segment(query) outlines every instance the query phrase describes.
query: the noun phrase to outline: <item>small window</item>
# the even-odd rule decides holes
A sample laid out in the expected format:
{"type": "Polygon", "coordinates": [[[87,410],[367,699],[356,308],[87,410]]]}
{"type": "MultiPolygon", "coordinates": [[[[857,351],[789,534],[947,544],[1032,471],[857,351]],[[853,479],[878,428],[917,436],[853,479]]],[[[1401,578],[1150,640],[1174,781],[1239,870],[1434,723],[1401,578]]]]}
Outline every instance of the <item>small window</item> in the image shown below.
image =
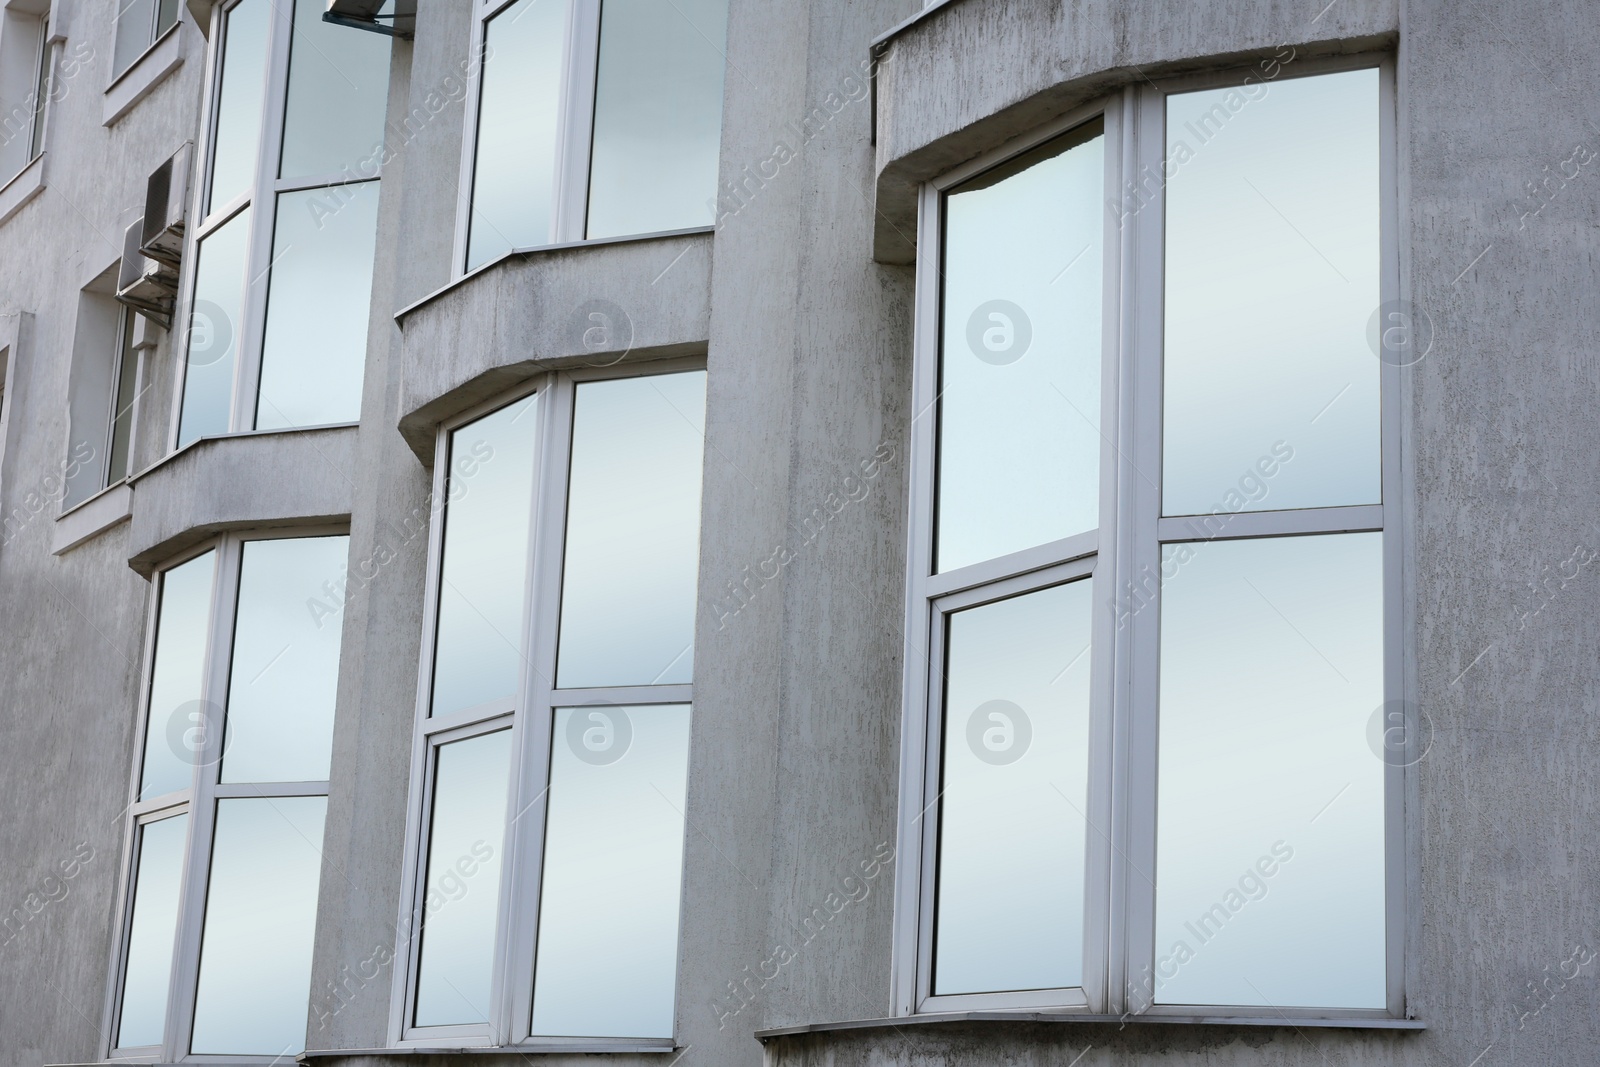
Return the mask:
{"type": "Polygon", "coordinates": [[[255,429],[279,429],[353,422],[359,418],[375,244],[390,51],[389,39],[325,23],[319,0],[295,0],[292,18],[274,18],[272,0],[241,0],[218,13],[210,42],[215,52],[210,117],[201,181],[201,223],[193,229],[186,317],[189,323],[176,447],[203,437],[255,429]]]}
{"type": "Polygon", "coordinates": [[[143,757],[136,766],[128,829],[130,845],[111,1052],[177,1062],[192,1055],[281,1057],[305,1048],[321,840],[327,800],[341,627],[325,589],[347,574],[348,536],[330,535],[261,539],[228,537],[158,574],[143,716],[143,757]]]}
{"type": "Polygon", "coordinates": [[[658,371],[619,378],[546,375],[532,393],[450,425],[439,436],[428,647],[414,753],[410,927],[399,942],[402,1011],[392,1035],[401,1043],[549,1045],[672,1047],[690,721],[705,387],[703,370],[658,371]],[[535,856],[501,879],[502,855],[535,856]],[[607,923],[590,922],[595,899],[606,900],[607,923]]]}
{"type": "Polygon", "coordinates": [[[113,78],[118,77],[130,67],[156,42],[177,24],[180,16],[180,0],[122,0],[117,14],[113,61],[113,78]]]}
{"type": "Polygon", "coordinates": [[[706,226],[714,223],[728,0],[518,0],[507,2],[482,3],[475,27],[474,54],[482,57],[473,130],[470,208],[464,223],[466,269],[476,268],[515,248],[706,226]]]}
{"type": "Polygon", "coordinates": [[[1395,429],[1400,369],[1375,338],[1399,283],[1392,245],[1392,76],[1387,63],[1301,60],[1290,78],[1281,63],[1141,87],[1073,115],[1023,149],[973,162],[923,190],[915,409],[935,412],[913,426],[922,482],[913,488],[906,727],[919,755],[905,766],[895,982],[900,1013],[1004,1009],[1228,1016],[1285,1010],[1322,1017],[1379,1018],[1401,1013],[1398,914],[1404,873],[1394,868],[1405,760],[1396,612],[1395,429]]]}
{"type": "Polygon", "coordinates": [[[45,129],[45,113],[49,95],[50,48],[47,42],[48,7],[43,5],[13,2],[0,9],[0,186],[10,180],[42,152],[45,129]]]}
{"type": "Polygon", "coordinates": [[[65,491],[62,508],[68,509],[110,486],[122,481],[132,473],[138,402],[144,388],[141,349],[135,347],[141,332],[136,312],[116,302],[111,292],[115,282],[115,267],[81,293],[74,337],[69,386],[69,443],[64,465],[65,491]]]}

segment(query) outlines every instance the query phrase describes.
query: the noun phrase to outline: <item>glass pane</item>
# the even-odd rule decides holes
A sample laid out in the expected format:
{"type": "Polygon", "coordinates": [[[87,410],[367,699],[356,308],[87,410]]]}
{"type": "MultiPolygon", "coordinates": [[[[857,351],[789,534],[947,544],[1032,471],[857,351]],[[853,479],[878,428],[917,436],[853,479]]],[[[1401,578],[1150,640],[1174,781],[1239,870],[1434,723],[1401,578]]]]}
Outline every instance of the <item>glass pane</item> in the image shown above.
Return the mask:
{"type": "Polygon", "coordinates": [[[247,208],[198,243],[193,307],[190,318],[179,437],[179,448],[203,436],[225,434],[230,430],[237,343],[242,321],[242,305],[251,211],[247,208]]]}
{"type": "Polygon", "coordinates": [[[118,75],[127,69],[153,42],[152,29],[156,0],[119,0],[116,23],[113,59],[113,76],[118,75]]]}
{"type": "Polygon", "coordinates": [[[684,683],[692,681],[694,621],[704,429],[705,372],[694,372],[581,383],[576,388],[557,678],[561,688],[684,683]]]}
{"type": "Polygon", "coordinates": [[[139,351],[132,347],[134,336],[134,311],[126,308],[122,317],[117,373],[112,406],[106,484],[110,485],[122,481],[129,472],[133,407],[136,399],[139,351]]]}
{"type": "Polygon", "coordinates": [[[501,731],[438,747],[421,930],[414,1026],[426,1026],[482,1022],[488,1019],[502,852],[504,845],[512,731],[501,731]]]}
{"type": "Polygon", "coordinates": [[[1091,580],[1086,579],[952,614],[949,618],[933,992],[947,994],[1076,987],[1082,984],[1090,676],[1091,580]]]}
{"type": "Polygon", "coordinates": [[[438,614],[431,715],[443,715],[499,700],[509,710],[518,692],[523,662],[522,641],[537,430],[536,396],[530,396],[452,431],[438,614]]]}
{"type": "Polygon", "coordinates": [[[263,103],[266,83],[268,19],[271,8],[270,0],[242,0],[226,13],[221,83],[214,136],[211,185],[207,211],[215,211],[253,187],[263,118],[263,103]]]}
{"type": "Polygon", "coordinates": [[[587,236],[596,238],[711,225],[715,219],[727,11],[727,0],[679,0],[665,5],[657,0],[608,0],[603,4],[593,131],[587,236]]]}
{"type": "Polygon", "coordinates": [[[360,178],[375,177],[379,168],[387,99],[390,39],[375,33],[353,38],[346,28],[322,21],[325,0],[295,0],[280,177],[333,175],[346,170],[360,178]]]}
{"type": "Polygon", "coordinates": [[[29,156],[30,161],[41,153],[45,127],[44,116],[50,93],[51,51],[45,31],[46,20],[42,18],[37,23],[36,36],[38,51],[35,83],[32,94],[32,117],[29,156]]]}
{"type": "Polygon", "coordinates": [[[359,417],[366,348],[379,195],[379,181],[279,194],[256,421],[257,430],[356,421],[359,417]]]}
{"type": "Polygon", "coordinates": [[[154,1045],[162,1043],[175,943],[188,816],[183,814],[141,826],[140,831],[117,1042],[117,1048],[127,1048],[154,1045]]]}
{"type": "Polygon", "coordinates": [[[1172,515],[1378,503],[1379,499],[1379,360],[1366,339],[1380,302],[1378,72],[1366,70],[1255,85],[1253,100],[1236,88],[1170,96],[1167,111],[1165,374],[1163,511],[1172,515]]]}
{"type": "Polygon", "coordinates": [[[1105,226],[1103,137],[1099,120],[952,191],[946,199],[936,550],[936,570],[946,571],[1093,529],[1098,525],[1103,230],[1105,226]]]}
{"type": "Polygon", "coordinates": [[[643,707],[582,707],[557,710],[553,739],[532,1026],[533,1034],[562,1036],[670,1037],[673,1033],[690,709],[688,705],[643,707]]]}
{"type": "Polygon", "coordinates": [[[218,804],[199,973],[191,1051],[197,1054],[294,1055],[305,1048],[326,797],[222,799],[218,804]]]}
{"type": "Polygon", "coordinates": [[[343,616],[339,610],[347,572],[348,536],[252,541],[244,544],[226,719],[225,755],[220,779],[224,782],[324,781],[328,779],[343,616]]]}
{"type": "Polygon", "coordinates": [[[202,758],[205,730],[210,724],[201,702],[205,670],[216,553],[209,551],[163,574],[149,700],[140,794],[141,800],[190,788],[196,761],[202,758]]]}
{"type": "Polygon", "coordinates": [[[520,0],[487,23],[485,59],[481,73],[480,104],[467,265],[472,270],[514,248],[550,244],[558,124],[561,105],[567,5],[546,0],[520,0]]]}
{"type": "Polygon", "coordinates": [[[1383,708],[1381,534],[1373,533],[1173,545],[1165,548],[1160,678],[1160,749],[1154,998],[1165,1003],[1381,1008],[1385,1003],[1383,748],[1368,745],[1369,725],[1383,708]]]}
{"type": "Polygon", "coordinates": [[[155,31],[155,36],[158,38],[174,25],[176,25],[179,0],[158,0],[155,31]]]}

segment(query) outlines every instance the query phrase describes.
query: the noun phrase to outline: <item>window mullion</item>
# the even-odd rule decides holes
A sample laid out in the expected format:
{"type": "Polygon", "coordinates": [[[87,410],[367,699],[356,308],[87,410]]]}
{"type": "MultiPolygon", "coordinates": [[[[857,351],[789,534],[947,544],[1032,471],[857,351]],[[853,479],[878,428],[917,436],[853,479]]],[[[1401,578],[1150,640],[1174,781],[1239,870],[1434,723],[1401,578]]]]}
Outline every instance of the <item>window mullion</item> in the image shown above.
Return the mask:
{"type": "Polygon", "coordinates": [[[582,241],[586,237],[588,179],[598,65],[601,0],[569,0],[568,29],[564,59],[563,98],[557,141],[556,175],[553,200],[551,241],[555,243],[582,241]]]}
{"type": "Polygon", "coordinates": [[[540,428],[530,545],[530,569],[524,605],[525,664],[522,701],[519,708],[513,818],[508,835],[512,861],[505,866],[500,945],[506,956],[498,973],[504,978],[501,998],[507,1039],[518,1043],[531,1033],[533,982],[553,715],[552,711],[573,406],[575,386],[566,375],[552,374],[540,396],[540,428]]]}
{"type": "Polygon", "coordinates": [[[235,433],[254,429],[261,373],[261,358],[276,216],[276,178],[279,167],[286,100],[289,58],[293,32],[293,4],[274,4],[268,26],[267,84],[264,95],[255,174],[251,197],[253,208],[242,317],[237,333],[235,378],[231,427],[235,433]]]}
{"type": "Polygon", "coordinates": [[[224,737],[226,698],[241,554],[239,540],[228,536],[218,547],[202,701],[202,745],[196,753],[190,810],[189,850],[179,906],[178,948],[167,1007],[165,1050],[172,1063],[187,1055],[193,1021],[215,819],[215,796],[224,737]]]}

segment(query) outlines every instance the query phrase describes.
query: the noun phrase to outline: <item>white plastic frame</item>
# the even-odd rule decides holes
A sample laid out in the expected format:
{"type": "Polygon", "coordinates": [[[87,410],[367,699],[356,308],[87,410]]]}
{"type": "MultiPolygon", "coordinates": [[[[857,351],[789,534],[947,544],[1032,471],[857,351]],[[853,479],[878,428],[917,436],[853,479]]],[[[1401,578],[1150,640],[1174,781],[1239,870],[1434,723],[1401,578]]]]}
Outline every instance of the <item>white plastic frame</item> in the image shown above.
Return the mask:
{"type": "Polygon", "coordinates": [[[610,368],[547,372],[528,384],[442,423],[436,438],[433,501],[446,501],[451,432],[532,394],[540,422],[535,447],[528,577],[524,595],[522,642],[524,662],[519,694],[511,705],[484,705],[437,718],[430,717],[445,506],[432,508],[426,593],[400,912],[397,924],[395,981],[391,993],[390,1042],[395,1047],[468,1047],[489,1045],[525,1051],[668,1052],[676,1047],[675,1038],[551,1037],[532,1035],[531,1028],[551,736],[556,709],[577,706],[693,705],[692,683],[559,690],[554,686],[575,390],[580,382],[704,370],[702,356],[610,368]],[[435,760],[440,745],[502,730],[513,730],[513,750],[488,1022],[480,1024],[417,1027],[413,1024],[435,760]]]}
{"type": "MultiPolygon", "coordinates": [[[[1407,905],[1410,872],[1405,798],[1412,772],[1395,760],[1385,769],[1386,1008],[1378,1010],[1291,1006],[1149,1004],[1133,985],[1144,966],[1154,966],[1154,888],[1139,872],[1155,870],[1159,603],[1116,628],[1117,607],[1136,574],[1158,573],[1162,544],[1207,539],[1190,518],[1161,516],[1164,197],[1129,215],[1125,227],[1108,218],[1105,267],[1101,525],[1100,529],[944,574],[932,575],[944,196],[947,189],[1101,115],[1105,117],[1107,207],[1122,198],[1125,175],[1163,172],[1166,95],[1240,84],[1253,68],[1239,68],[1131,86],[986,154],[925,185],[920,197],[912,429],[900,815],[892,973],[893,1010],[897,1016],[971,1010],[1165,1016],[1175,1018],[1383,1021],[1405,1017],[1405,948],[1413,937],[1407,905]],[[1089,575],[1108,584],[1097,589],[1093,632],[1084,983],[1083,988],[948,997],[930,995],[945,614],[953,610],[1089,575]]],[[[1383,532],[1384,699],[1397,702],[1407,697],[1402,502],[1406,497],[1400,367],[1380,361],[1383,504],[1234,514],[1216,540],[1364,531],[1383,532]]],[[[1381,302],[1401,298],[1394,60],[1386,54],[1298,59],[1284,79],[1370,68],[1379,72],[1381,302]]]]}

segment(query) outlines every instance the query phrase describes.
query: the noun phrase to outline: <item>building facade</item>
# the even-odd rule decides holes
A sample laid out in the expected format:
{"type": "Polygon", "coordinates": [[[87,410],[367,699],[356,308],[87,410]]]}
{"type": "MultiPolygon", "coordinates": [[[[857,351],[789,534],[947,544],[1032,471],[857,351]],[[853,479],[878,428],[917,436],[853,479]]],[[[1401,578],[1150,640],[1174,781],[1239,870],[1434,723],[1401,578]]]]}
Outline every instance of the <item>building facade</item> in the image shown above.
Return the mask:
{"type": "Polygon", "coordinates": [[[9,0],[0,18],[0,799],[0,1064],[494,1064],[604,1056],[622,1064],[1588,1065],[1600,1009],[1594,755],[1600,606],[1596,322],[1600,34],[1587,7],[1368,0],[750,2],[746,0],[9,0]]]}

